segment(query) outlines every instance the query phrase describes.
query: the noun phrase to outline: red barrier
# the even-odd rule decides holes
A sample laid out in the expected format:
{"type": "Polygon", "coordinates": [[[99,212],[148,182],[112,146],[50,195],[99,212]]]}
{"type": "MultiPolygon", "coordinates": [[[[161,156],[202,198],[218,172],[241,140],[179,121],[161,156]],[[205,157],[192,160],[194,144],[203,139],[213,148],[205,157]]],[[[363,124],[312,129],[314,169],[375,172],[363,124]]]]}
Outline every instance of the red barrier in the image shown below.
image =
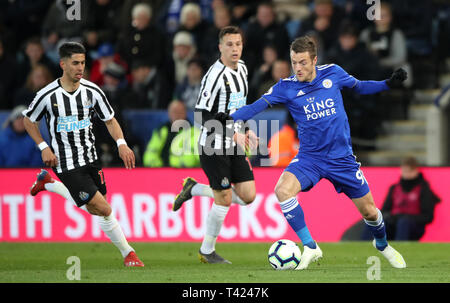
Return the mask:
{"type": "MultiPolygon", "coordinates": [[[[129,241],[198,241],[202,239],[206,216],[212,202],[209,198],[196,197],[184,205],[180,211],[175,213],[171,211],[173,199],[181,187],[183,177],[191,176],[204,183],[208,181],[201,169],[151,169],[139,168],[131,171],[111,168],[104,169],[109,201],[129,241]]],[[[99,227],[95,216],[91,216],[54,193],[42,192],[36,197],[32,197],[27,193],[35,178],[38,169],[2,169],[0,176],[0,241],[105,241],[106,239],[99,227]]],[[[282,238],[298,239],[286,222],[279,208],[273,189],[282,171],[276,168],[254,168],[258,195],[255,202],[247,207],[233,205],[226,219],[219,241],[271,241],[282,238]]],[[[317,241],[339,241],[344,231],[361,218],[353,203],[344,194],[336,194],[333,186],[327,180],[323,180],[308,193],[301,193],[298,197],[304,211],[309,230],[317,241]]],[[[436,208],[434,222],[428,226],[422,241],[450,241],[450,225],[448,217],[450,213],[450,191],[448,185],[449,168],[424,168],[423,172],[435,192],[441,197],[442,201],[436,208]]],[[[381,207],[390,184],[399,179],[399,168],[363,168],[364,173],[373,193],[377,206],[381,207]]]]}

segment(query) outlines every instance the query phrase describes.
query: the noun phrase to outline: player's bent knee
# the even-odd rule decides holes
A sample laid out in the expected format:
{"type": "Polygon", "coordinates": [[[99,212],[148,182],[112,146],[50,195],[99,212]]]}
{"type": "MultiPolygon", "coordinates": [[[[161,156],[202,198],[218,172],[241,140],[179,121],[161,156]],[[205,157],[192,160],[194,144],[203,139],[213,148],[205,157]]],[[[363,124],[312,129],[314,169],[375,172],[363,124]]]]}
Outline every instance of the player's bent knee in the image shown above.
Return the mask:
{"type": "Polygon", "coordinates": [[[247,205],[252,203],[255,200],[256,196],[256,189],[251,190],[244,193],[246,194],[240,195],[240,197],[247,205]]]}
{"type": "Polygon", "coordinates": [[[274,191],[275,191],[275,195],[276,195],[278,200],[280,201],[284,201],[292,197],[293,195],[292,193],[286,186],[280,185],[277,184],[274,191]]]}
{"type": "Polygon", "coordinates": [[[361,209],[361,213],[364,219],[368,220],[369,221],[376,221],[378,218],[378,213],[377,208],[370,205],[361,209]]]}
{"type": "Polygon", "coordinates": [[[214,191],[214,203],[218,204],[216,205],[227,206],[231,206],[232,200],[232,194],[231,189],[227,190],[214,191]]]}
{"type": "Polygon", "coordinates": [[[111,207],[107,202],[105,198],[98,192],[95,195],[90,202],[86,204],[86,207],[90,214],[101,216],[108,216],[110,215],[112,211],[111,207]]]}

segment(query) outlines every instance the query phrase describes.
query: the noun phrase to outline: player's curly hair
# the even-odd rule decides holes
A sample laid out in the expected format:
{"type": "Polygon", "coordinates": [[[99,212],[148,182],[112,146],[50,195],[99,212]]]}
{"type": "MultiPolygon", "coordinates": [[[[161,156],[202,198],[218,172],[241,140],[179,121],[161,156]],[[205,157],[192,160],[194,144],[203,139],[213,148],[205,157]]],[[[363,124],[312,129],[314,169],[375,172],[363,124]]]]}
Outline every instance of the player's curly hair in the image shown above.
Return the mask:
{"type": "Polygon", "coordinates": [[[295,52],[296,53],[308,52],[310,55],[311,59],[314,59],[317,55],[317,49],[315,40],[312,37],[308,36],[304,36],[296,38],[291,44],[290,49],[290,50],[295,52]]]}

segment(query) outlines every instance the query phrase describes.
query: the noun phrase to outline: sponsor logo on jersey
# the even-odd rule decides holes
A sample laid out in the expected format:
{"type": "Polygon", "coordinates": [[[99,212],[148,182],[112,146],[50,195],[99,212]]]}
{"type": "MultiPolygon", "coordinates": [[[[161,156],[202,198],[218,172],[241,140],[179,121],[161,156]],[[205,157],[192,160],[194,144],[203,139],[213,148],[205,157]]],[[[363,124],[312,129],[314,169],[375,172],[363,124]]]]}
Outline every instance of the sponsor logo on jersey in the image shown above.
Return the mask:
{"type": "Polygon", "coordinates": [[[306,115],[308,121],[311,120],[315,120],[321,118],[322,118],[336,114],[336,108],[334,107],[335,103],[333,99],[329,98],[328,99],[314,102],[314,97],[311,97],[306,100],[310,103],[308,104],[303,106],[304,111],[306,115]]]}
{"type": "Polygon", "coordinates": [[[230,110],[234,109],[238,109],[246,105],[246,97],[245,97],[243,92],[238,92],[234,93],[231,93],[229,99],[229,101],[227,109],[230,110]]]}
{"type": "Polygon", "coordinates": [[[89,117],[85,119],[81,120],[78,120],[78,116],[76,115],[73,115],[69,116],[59,116],[57,120],[57,132],[71,132],[86,128],[90,126],[91,122],[89,117]]]}
{"type": "Polygon", "coordinates": [[[300,90],[297,95],[298,96],[302,96],[306,94],[301,90],[300,90]]]}

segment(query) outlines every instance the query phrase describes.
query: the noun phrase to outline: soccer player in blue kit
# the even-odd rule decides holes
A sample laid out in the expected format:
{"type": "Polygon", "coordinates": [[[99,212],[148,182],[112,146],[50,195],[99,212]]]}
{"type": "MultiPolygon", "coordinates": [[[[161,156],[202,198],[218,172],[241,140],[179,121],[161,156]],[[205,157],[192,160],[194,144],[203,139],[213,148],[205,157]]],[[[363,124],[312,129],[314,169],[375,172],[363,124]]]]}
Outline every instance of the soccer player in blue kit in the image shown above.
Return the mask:
{"type": "Polygon", "coordinates": [[[401,254],[387,243],[385,227],[382,214],[375,204],[367,182],[353,153],[348,120],[340,90],[344,88],[350,88],[360,94],[373,94],[395,87],[400,87],[402,82],[408,77],[403,69],[395,70],[390,79],[382,81],[361,81],[348,74],[339,65],[329,64],[317,66],[317,51],[315,43],[311,38],[305,36],[295,39],[292,43],[290,49],[291,64],[295,75],[281,80],[273,86],[258,100],[241,108],[231,115],[224,113],[217,113],[215,118],[224,124],[233,121],[246,121],[265,109],[277,104],[285,104],[298,126],[298,135],[300,142],[299,152],[283,172],[276,185],[275,190],[283,214],[304,245],[304,250],[297,270],[306,269],[311,262],[315,262],[322,257],[322,251],[312,237],[305,222],[303,210],[296,197],[299,192],[309,190],[324,177],[331,182],[338,193],[344,192],[354,203],[374,236],[373,246],[396,268],[405,268],[406,264],[401,254]]]}

